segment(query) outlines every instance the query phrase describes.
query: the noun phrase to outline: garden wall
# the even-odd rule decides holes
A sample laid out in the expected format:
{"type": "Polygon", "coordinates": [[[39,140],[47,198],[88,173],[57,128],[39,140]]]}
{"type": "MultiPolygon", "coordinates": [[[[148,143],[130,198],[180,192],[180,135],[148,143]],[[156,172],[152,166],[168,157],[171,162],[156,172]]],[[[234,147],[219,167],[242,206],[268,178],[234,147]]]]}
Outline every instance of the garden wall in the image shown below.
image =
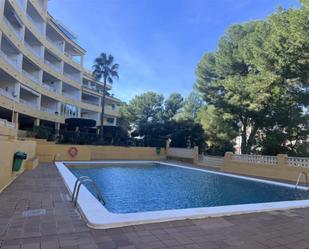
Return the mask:
{"type": "MultiPolygon", "coordinates": [[[[309,158],[293,157],[288,157],[287,155],[281,154],[274,156],[248,155],[236,155],[230,152],[228,152],[225,154],[223,167],[221,169],[226,172],[235,173],[245,175],[260,177],[292,181],[292,182],[296,182],[298,175],[302,172],[306,172],[309,176],[309,158]]],[[[303,175],[300,182],[305,182],[305,178],[303,175]]]]}
{"type": "Polygon", "coordinates": [[[20,151],[26,152],[27,154],[27,159],[30,159],[35,158],[36,150],[36,142],[34,141],[28,141],[12,140],[6,139],[8,140],[4,140],[0,141],[0,192],[8,185],[20,174],[24,171],[24,167],[25,163],[23,163],[21,170],[16,173],[17,172],[12,172],[13,157],[15,152],[20,151]]]}
{"type": "Polygon", "coordinates": [[[80,160],[141,160],[162,160],[166,159],[166,153],[164,148],[161,148],[159,156],[156,151],[156,148],[150,147],[132,147],[110,146],[100,146],[78,145],[63,145],[47,143],[38,143],[37,150],[37,156],[40,162],[51,162],[54,160],[67,160],[71,161],[80,160]],[[72,153],[72,147],[77,153],[70,154],[70,148],[72,153]]]}

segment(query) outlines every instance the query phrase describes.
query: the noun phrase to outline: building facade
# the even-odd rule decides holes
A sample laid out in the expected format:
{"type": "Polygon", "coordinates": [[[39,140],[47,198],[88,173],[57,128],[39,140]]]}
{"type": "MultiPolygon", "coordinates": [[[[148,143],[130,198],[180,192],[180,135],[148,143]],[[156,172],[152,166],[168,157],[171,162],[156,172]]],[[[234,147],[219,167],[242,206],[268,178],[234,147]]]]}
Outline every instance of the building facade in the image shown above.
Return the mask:
{"type": "MultiPolygon", "coordinates": [[[[26,129],[40,125],[54,127],[58,129],[64,124],[66,118],[82,118],[93,119],[100,125],[101,101],[103,94],[103,83],[95,80],[89,71],[84,68],[83,59],[86,51],[77,44],[75,35],[62,24],[55,20],[47,11],[48,0],[0,0],[0,119],[10,121],[20,130],[26,129]]],[[[104,125],[113,126],[117,125],[118,110],[120,101],[107,93],[105,109],[104,125]]],[[[111,85],[107,83],[107,91],[111,90],[111,85]]]]}

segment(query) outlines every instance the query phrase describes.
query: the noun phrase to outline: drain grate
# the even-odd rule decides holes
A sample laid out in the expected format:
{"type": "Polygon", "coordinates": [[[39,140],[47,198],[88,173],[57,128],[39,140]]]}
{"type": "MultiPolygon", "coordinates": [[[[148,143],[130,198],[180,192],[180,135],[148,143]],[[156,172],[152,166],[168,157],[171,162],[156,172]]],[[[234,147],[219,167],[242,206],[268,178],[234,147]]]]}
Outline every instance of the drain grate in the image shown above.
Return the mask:
{"type": "Polygon", "coordinates": [[[46,209],[36,209],[32,210],[28,210],[23,212],[22,215],[24,217],[31,217],[38,216],[42,216],[46,215],[46,209]]]}

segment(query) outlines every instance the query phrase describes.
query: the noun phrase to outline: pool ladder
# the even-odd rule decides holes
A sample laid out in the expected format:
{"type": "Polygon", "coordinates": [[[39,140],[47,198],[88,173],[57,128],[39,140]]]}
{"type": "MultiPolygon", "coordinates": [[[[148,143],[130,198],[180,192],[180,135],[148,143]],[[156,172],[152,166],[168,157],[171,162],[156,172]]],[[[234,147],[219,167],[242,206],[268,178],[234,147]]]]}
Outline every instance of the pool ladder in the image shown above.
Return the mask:
{"type": "Polygon", "coordinates": [[[90,177],[86,176],[81,176],[80,178],[79,176],[75,182],[73,191],[72,196],[72,201],[76,207],[77,203],[77,201],[81,185],[88,182],[89,184],[90,182],[92,186],[96,193],[98,199],[104,206],[105,204],[105,202],[103,197],[100,191],[95,183],[90,177]]]}
{"type": "Polygon", "coordinates": [[[296,188],[297,188],[300,182],[301,176],[304,175],[305,176],[306,186],[306,187],[309,191],[308,176],[306,172],[300,172],[298,176],[297,181],[295,187],[296,188]]]}

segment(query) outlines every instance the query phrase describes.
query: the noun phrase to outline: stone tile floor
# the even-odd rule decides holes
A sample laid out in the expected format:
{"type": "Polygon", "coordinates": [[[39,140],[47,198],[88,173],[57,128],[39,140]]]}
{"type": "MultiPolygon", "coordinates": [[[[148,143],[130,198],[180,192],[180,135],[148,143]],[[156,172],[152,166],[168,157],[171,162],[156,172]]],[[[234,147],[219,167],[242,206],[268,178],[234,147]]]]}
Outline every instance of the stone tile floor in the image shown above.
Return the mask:
{"type": "Polygon", "coordinates": [[[135,226],[103,230],[96,230],[88,228],[69,200],[69,195],[63,182],[55,167],[51,165],[40,165],[37,169],[24,173],[0,194],[0,249],[7,249],[104,249],[127,249],[184,248],[191,249],[195,248],[216,249],[224,248],[235,249],[293,248],[294,249],[309,248],[309,208],[233,216],[195,220],[187,220],[135,226]],[[24,211],[43,209],[43,212],[33,212],[27,215],[24,211]]]}

